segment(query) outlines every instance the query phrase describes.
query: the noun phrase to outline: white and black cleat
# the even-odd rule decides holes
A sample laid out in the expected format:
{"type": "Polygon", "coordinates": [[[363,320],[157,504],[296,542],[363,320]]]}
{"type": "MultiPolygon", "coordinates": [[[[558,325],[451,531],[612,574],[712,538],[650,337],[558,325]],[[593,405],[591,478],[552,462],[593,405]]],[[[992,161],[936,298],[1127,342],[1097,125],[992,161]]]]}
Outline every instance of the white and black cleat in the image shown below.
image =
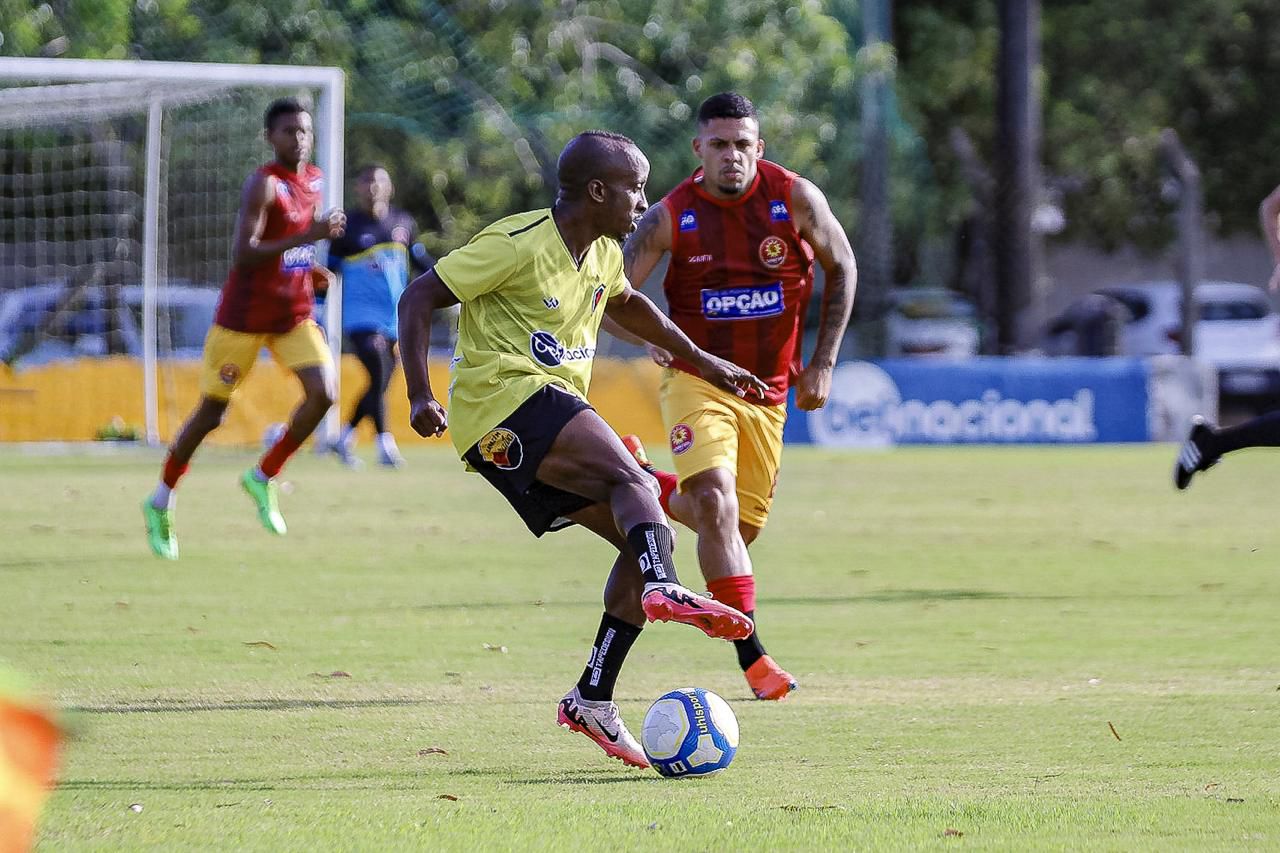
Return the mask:
{"type": "Polygon", "coordinates": [[[1179,490],[1185,490],[1189,485],[1195,473],[1206,470],[1216,464],[1220,456],[1211,450],[1214,432],[1202,416],[1196,415],[1192,420],[1192,425],[1187,438],[1180,447],[1174,469],[1174,485],[1179,490]]]}

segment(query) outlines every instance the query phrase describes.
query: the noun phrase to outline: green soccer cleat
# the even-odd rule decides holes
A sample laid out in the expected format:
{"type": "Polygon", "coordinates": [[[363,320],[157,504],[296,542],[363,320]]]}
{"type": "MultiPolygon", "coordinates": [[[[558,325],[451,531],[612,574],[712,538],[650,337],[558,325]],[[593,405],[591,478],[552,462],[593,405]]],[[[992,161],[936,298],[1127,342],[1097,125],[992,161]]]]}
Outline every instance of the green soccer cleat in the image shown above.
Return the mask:
{"type": "Polygon", "coordinates": [[[277,535],[285,535],[288,529],[278,506],[276,480],[261,481],[254,474],[254,470],[250,469],[244,473],[240,479],[242,488],[254,501],[257,507],[259,519],[268,531],[277,535]]]}
{"type": "Polygon", "coordinates": [[[151,499],[147,498],[142,505],[148,543],[154,554],[162,559],[177,560],[179,555],[177,542],[173,527],[173,509],[156,509],[152,504],[151,499]]]}

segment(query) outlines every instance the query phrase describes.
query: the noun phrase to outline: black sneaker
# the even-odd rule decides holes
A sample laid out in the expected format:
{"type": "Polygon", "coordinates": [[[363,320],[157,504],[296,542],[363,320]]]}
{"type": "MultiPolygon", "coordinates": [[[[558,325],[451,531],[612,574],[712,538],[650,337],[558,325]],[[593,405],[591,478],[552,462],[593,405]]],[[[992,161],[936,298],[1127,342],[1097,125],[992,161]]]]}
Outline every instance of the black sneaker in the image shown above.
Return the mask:
{"type": "Polygon", "coordinates": [[[1192,418],[1192,424],[1188,437],[1180,448],[1174,468],[1174,484],[1178,490],[1185,490],[1189,485],[1194,474],[1199,471],[1204,471],[1216,464],[1220,457],[1210,449],[1215,432],[1200,415],[1192,418]]]}

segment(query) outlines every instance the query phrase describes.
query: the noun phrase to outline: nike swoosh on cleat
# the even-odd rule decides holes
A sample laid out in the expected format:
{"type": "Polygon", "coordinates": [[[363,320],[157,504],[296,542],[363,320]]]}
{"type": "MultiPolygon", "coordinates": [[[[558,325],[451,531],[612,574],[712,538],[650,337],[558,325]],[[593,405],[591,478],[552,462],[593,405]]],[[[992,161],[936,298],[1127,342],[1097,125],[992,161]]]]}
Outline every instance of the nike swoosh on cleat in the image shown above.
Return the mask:
{"type": "Polygon", "coordinates": [[[620,735],[620,732],[611,732],[601,723],[597,720],[597,724],[601,731],[611,742],[616,743],[620,735]]]}

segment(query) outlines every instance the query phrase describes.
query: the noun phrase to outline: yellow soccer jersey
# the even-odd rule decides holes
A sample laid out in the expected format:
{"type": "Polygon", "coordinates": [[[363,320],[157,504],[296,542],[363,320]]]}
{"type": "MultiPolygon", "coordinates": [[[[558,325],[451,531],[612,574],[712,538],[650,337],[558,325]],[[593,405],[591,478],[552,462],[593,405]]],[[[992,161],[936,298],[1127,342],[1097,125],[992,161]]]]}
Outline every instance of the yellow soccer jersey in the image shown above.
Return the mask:
{"type": "Polygon", "coordinates": [[[577,268],[547,208],[506,217],[481,231],[469,243],[440,259],[434,270],[462,303],[457,346],[451,367],[449,398],[449,431],[460,456],[543,386],[553,384],[586,398],[604,303],[626,287],[621,250],[615,240],[601,237],[594,242],[577,268]]]}

